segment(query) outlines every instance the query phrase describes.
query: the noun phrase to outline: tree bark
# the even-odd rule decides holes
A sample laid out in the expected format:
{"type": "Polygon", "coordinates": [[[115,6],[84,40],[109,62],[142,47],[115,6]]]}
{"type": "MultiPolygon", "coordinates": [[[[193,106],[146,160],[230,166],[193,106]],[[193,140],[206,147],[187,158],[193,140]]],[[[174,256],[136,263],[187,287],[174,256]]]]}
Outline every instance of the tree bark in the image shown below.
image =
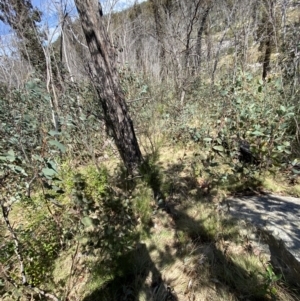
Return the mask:
{"type": "Polygon", "coordinates": [[[101,5],[97,0],[75,0],[75,4],[77,8],[83,30],[92,59],[92,65],[94,73],[94,81],[104,113],[106,125],[113,137],[121,157],[130,174],[135,174],[143,159],[135,133],[132,121],[129,115],[123,92],[120,83],[118,74],[115,63],[116,53],[110,41],[106,30],[104,24],[101,5]]]}
{"type": "Polygon", "coordinates": [[[201,71],[202,53],[202,39],[204,31],[207,18],[211,9],[212,5],[205,8],[205,9],[202,16],[200,25],[199,29],[197,33],[197,42],[196,47],[197,63],[197,67],[198,71],[201,71]]]}
{"type": "MultiPolygon", "coordinates": [[[[165,67],[166,62],[165,57],[166,59],[166,54],[164,42],[164,36],[165,32],[164,28],[163,17],[161,14],[160,7],[161,6],[158,2],[157,0],[150,0],[150,2],[152,7],[155,23],[155,27],[156,37],[158,41],[159,45],[159,56],[161,68],[160,69],[160,76],[162,81],[166,80],[165,79],[166,69],[166,65],[165,67]]],[[[164,7],[166,12],[168,7],[164,7]]]]}
{"type": "Polygon", "coordinates": [[[271,59],[272,50],[272,46],[274,46],[274,42],[272,41],[274,36],[274,27],[275,16],[273,15],[273,11],[275,4],[274,2],[277,0],[273,0],[267,3],[268,7],[269,14],[270,15],[266,16],[267,20],[266,25],[266,34],[265,47],[265,51],[263,63],[263,68],[262,79],[265,80],[267,76],[271,69],[270,65],[271,59]]]}
{"type": "Polygon", "coordinates": [[[265,80],[266,80],[267,76],[271,69],[270,67],[271,57],[272,50],[271,41],[271,37],[268,37],[268,38],[265,43],[265,50],[263,62],[263,66],[262,79],[265,80]]]}

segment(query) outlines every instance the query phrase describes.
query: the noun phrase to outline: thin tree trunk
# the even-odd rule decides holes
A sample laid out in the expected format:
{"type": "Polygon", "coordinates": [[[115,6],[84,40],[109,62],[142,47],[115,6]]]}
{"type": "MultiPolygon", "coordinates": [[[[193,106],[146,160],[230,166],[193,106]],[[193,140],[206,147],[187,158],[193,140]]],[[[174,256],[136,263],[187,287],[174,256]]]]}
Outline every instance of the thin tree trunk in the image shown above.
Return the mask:
{"type": "Polygon", "coordinates": [[[190,47],[191,42],[191,38],[194,26],[197,21],[198,17],[198,12],[200,8],[201,2],[202,1],[197,1],[199,2],[195,3],[195,7],[189,22],[187,29],[186,37],[185,54],[185,61],[184,70],[188,76],[190,74],[189,69],[190,63],[190,59],[191,45],[190,47]]]}
{"type": "Polygon", "coordinates": [[[157,1],[158,0],[150,0],[152,7],[155,23],[156,38],[157,38],[159,45],[159,50],[160,70],[160,76],[162,81],[164,81],[165,80],[166,66],[165,67],[166,61],[166,54],[163,34],[164,36],[164,29],[163,18],[161,15],[160,7],[157,1]]]}
{"type": "Polygon", "coordinates": [[[271,52],[272,52],[271,45],[271,37],[268,37],[268,39],[265,44],[265,52],[264,56],[263,65],[262,79],[265,80],[267,76],[270,71],[271,52]]]}
{"type": "Polygon", "coordinates": [[[206,8],[202,16],[201,23],[199,29],[197,33],[197,42],[196,46],[197,64],[197,68],[199,72],[201,68],[202,56],[202,38],[204,31],[206,22],[211,6],[210,6],[206,8]]]}
{"type": "Polygon", "coordinates": [[[134,174],[142,161],[142,156],[135,133],[132,121],[129,115],[123,92],[120,85],[118,73],[115,64],[115,50],[112,46],[105,28],[101,13],[102,9],[98,0],[75,0],[75,4],[77,8],[82,26],[91,55],[92,61],[92,66],[95,73],[95,84],[104,113],[106,125],[108,129],[111,133],[114,139],[121,157],[130,174],[134,174]]]}
{"type": "Polygon", "coordinates": [[[271,64],[270,66],[271,60],[272,48],[274,47],[274,43],[273,39],[275,35],[275,30],[274,26],[275,18],[274,10],[273,12],[275,6],[276,0],[271,0],[270,2],[266,1],[266,10],[264,18],[266,28],[265,31],[266,31],[265,35],[266,35],[264,47],[265,47],[265,50],[263,62],[263,66],[262,79],[265,80],[267,76],[271,69],[271,64]]]}
{"type": "Polygon", "coordinates": [[[215,60],[212,73],[212,83],[214,83],[215,79],[215,74],[217,67],[221,50],[222,44],[226,36],[226,35],[230,28],[232,22],[232,18],[235,12],[238,1],[235,1],[235,2],[228,17],[227,18],[227,24],[222,36],[219,42],[218,47],[215,58],[215,60]]]}

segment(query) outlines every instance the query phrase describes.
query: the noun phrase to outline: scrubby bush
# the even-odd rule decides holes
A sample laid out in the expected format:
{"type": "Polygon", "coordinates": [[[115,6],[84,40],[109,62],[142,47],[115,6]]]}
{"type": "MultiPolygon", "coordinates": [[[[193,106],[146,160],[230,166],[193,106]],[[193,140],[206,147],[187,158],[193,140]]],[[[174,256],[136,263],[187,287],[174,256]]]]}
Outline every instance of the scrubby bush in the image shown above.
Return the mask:
{"type": "Polygon", "coordinates": [[[221,83],[220,92],[223,97],[219,109],[219,115],[216,124],[217,133],[224,140],[229,138],[233,135],[238,135],[248,141],[253,146],[252,150],[258,156],[263,165],[270,159],[273,163],[285,161],[283,158],[290,154],[289,146],[292,141],[293,137],[288,131],[292,119],[294,115],[294,107],[284,103],[284,98],[282,95],[281,79],[273,79],[268,82],[264,82],[253,78],[250,74],[246,74],[240,76],[233,86],[225,86],[221,83]]]}
{"type": "Polygon", "coordinates": [[[294,138],[294,134],[289,128],[294,121],[295,107],[285,102],[280,78],[273,78],[266,82],[258,79],[247,73],[241,73],[237,78],[235,83],[230,83],[226,78],[218,83],[218,95],[209,106],[207,118],[203,120],[201,126],[190,129],[192,140],[204,146],[204,154],[201,159],[207,171],[216,179],[228,180],[228,177],[236,176],[244,178],[254,177],[258,173],[266,171],[274,172],[280,168],[285,168],[291,159],[291,148],[294,138]],[[228,166],[223,174],[217,167],[221,161],[228,166]]]}

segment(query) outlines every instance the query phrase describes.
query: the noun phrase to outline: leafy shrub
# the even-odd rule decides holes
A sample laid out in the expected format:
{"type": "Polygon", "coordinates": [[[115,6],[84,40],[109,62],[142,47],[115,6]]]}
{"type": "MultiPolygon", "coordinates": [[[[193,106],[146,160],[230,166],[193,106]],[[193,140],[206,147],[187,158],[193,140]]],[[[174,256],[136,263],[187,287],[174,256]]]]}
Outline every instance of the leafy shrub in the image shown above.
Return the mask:
{"type": "Polygon", "coordinates": [[[34,217],[34,223],[26,227],[27,228],[19,227],[16,232],[23,243],[22,250],[23,248],[23,255],[25,259],[25,271],[29,277],[30,283],[37,286],[43,283],[50,283],[52,279],[52,273],[54,261],[58,256],[60,249],[61,251],[60,236],[60,232],[55,223],[50,216],[43,215],[43,220],[36,220],[34,217]]]}
{"type": "Polygon", "coordinates": [[[203,162],[209,172],[215,174],[214,170],[217,165],[216,157],[222,157],[224,162],[228,164],[229,168],[227,173],[233,175],[241,175],[244,177],[253,177],[256,171],[274,171],[278,168],[285,167],[289,160],[291,153],[291,144],[294,138],[293,134],[289,131],[290,125],[293,120],[295,107],[283,104],[282,89],[280,79],[275,79],[265,82],[253,78],[251,74],[240,74],[234,84],[230,84],[225,80],[220,82],[219,87],[219,98],[210,106],[210,115],[207,119],[208,126],[204,124],[202,128],[193,130],[193,140],[204,144],[206,153],[203,162]]]}
{"type": "Polygon", "coordinates": [[[65,163],[61,173],[62,182],[60,184],[65,193],[59,196],[69,208],[69,212],[65,213],[64,220],[64,231],[70,238],[73,243],[79,242],[80,248],[83,253],[90,254],[98,251],[102,268],[106,271],[114,268],[114,263],[117,257],[130,248],[135,241],[137,233],[135,228],[136,224],[135,217],[132,207],[132,200],[123,196],[118,196],[110,187],[107,170],[103,167],[99,169],[91,165],[81,169],[80,172],[71,168],[65,163]],[[65,200],[66,198],[70,201],[65,200]]]}
{"type": "Polygon", "coordinates": [[[228,109],[223,111],[223,120],[225,123],[221,131],[222,135],[227,136],[226,129],[233,134],[236,133],[244,137],[251,144],[253,153],[257,155],[263,167],[267,167],[271,165],[279,165],[286,163],[288,155],[291,155],[290,146],[294,137],[288,132],[291,121],[294,115],[294,106],[285,105],[282,91],[281,80],[276,78],[269,82],[265,83],[252,79],[252,76],[248,74],[238,79],[232,95],[228,95],[231,99],[228,109]]]}

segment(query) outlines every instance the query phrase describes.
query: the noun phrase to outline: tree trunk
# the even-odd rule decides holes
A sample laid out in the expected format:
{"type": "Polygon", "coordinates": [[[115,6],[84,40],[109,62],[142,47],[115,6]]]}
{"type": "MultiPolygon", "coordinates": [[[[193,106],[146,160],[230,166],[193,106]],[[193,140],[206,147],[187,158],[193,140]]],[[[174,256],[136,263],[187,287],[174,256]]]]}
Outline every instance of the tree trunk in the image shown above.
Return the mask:
{"type": "MultiPolygon", "coordinates": [[[[155,27],[156,37],[158,41],[159,45],[159,50],[160,70],[160,76],[162,81],[164,81],[166,76],[166,62],[165,57],[166,59],[166,54],[164,42],[164,33],[165,35],[164,28],[163,17],[160,10],[160,5],[157,0],[150,0],[151,5],[153,12],[155,23],[155,27]]],[[[166,6],[164,10],[167,10],[166,6]]]]}
{"type": "Polygon", "coordinates": [[[134,174],[142,161],[142,155],[135,134],[132,121],[129,115],[126,104],[124,95],[120,85],[118,73],[115,64],[115,59],[116,55],[115,50],[111,44],[109,37],[105,28],[101,11],[102,11],[101,4],[96,0],[75,0],[75,4],[77,8],[82,26],[92,59],[92,66],[95,74],[94,81],[104,113],[106,125],[108,129],[111,133],[114,139],[121,157],[130,174],[134,174]]]}
{"type": "Polygon", "coordinates": [[[211,7],[212,6],[208,6],[204,11],[202,16],[200,25],[199,29],[197,33],[197,42],[196,47],[197,63],[197,67],[198,71],[201,71],[202,53],[202,39],[206,23],[207,18],[209,14],[211,7]]]}
{"type": "Polygon", "coordinates": [[[265,80],[266,80],[266,78],[271,69],[270,67],[271,55],[272,50],[271,45],[271,37],[269,37],[265,43],[265,52],[264,56],[263,65],[262,79],[265,80]]]}
{"type": "Polygon", "coordinates": [[[201,4],[201,0],[199,0],[195,3],[194,7],[191,7],[188,12],[188,14],[190,17],[187,28],[186,35],[185,52],[184,67],[186,75],[187,76],[191,75],[190,74],[190,64],[191,44],[191,40],[194,27],[194,26],[197,21],[198,17],[198,13],[200,9],[201,4]]]}

